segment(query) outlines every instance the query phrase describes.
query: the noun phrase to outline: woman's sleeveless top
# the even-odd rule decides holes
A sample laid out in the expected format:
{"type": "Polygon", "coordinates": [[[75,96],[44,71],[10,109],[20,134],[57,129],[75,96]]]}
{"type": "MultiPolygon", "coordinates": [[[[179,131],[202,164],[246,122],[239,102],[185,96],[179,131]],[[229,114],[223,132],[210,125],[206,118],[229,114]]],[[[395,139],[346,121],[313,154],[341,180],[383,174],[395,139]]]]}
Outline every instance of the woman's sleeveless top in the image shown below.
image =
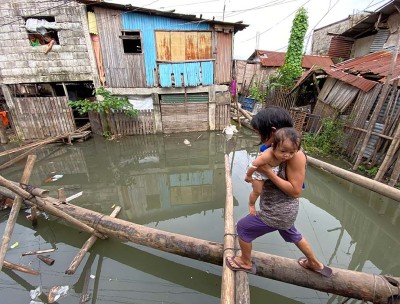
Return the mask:
{"type": "MultiPolygon", "coordinates": [[[[288,195],[281,190],[270,180],[265,180],[260,198],[260,211],[257,212],[257,216],[265,223],[269,226],[278,229],[285,230],[290,228],[294,223],[298,214],[299,204],[299,198],[295,198],[288,195]]],[[[286,173],[286,162],[283,162],[279,167],[278,176],[286,180],[287,180],[286,173]]]]}

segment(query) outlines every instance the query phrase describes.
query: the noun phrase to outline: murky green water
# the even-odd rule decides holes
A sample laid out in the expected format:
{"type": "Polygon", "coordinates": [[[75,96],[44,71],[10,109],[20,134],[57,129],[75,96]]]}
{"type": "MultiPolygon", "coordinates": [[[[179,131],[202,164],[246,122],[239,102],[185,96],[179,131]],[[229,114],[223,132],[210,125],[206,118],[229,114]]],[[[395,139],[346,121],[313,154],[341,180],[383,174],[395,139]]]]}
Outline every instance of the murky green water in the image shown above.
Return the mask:
{"type": "MultiPolygon", "coordinates": [[[[64,187],[67,197],[82,191],[82,195],[70,203],[107,214],[111,213],[115,204],[123,207],[119,218],[158,229],[219,242],[223,242],[225,190],[224,153],[229,153],[232,164],[232,176],[235,220],[246,214],[248,194],[252,187],[242,180],[248,161],[256,155],[257,138],[248,131],[243,131],[227,142],[224,135],[214,132],[209,132],[153,136],[135,136],[109,142],[98,136],[72,146],[52,145],[40,150],[31,180],[32,184],[51,190],[51,196],[56,196],[57,189],[64,187]],[[58,180],[50,181],[54,175],[63,175],[58,180]],[[191,142],[191,147],[184,144],[185,138],[191,142]]],[[[31,301],[29,291],[41,286],[46,295],[53,286],[69,286],[68,294],[56,303],[78,303],[87,276],[89,303],[219,303],[221,279],[221,267],[112,239],[97,242],[74,275],[63,274],[89,235],[66,226],[57,219],[39,217],[39,227],[33,230],[22,211],[10,243],[20,242],[18,246],[8,251],[6,260],[25,265],[40,272],[37,277],[4,269],[0,274],[0,303],[27,303],[31,301]],[[33,256],[21,256],[25,251],[57,248],[50,256],[55,260],[54,266],[48,266],[33,256]]],[[[335,267],[377,274],[391,274],[400,277],[400,261],[397,256],[400,251],[400,204],[309,166],[298,219],[296,225],[310,243],[318,257],[324,262],[335,267]]],[[[251,303],[341,303],[344,298],[251,275],[251,303]]],[[[294,245],[285,243],[278,234],[272,234],[256,239],[253,249],[296,259],[302,255],[294,245]]],[[[20,179],[23,163],[1,172],[3,176],[16,181],[20,179]]],[[[3,232],[8,213],[3,211],[0,215],[0,228],[3,232]]],[[[46,296],[42,295],[37,301],[47,303],[46,296]]],[[[351,299],[348,303],[357,303],[351,299]]]]}

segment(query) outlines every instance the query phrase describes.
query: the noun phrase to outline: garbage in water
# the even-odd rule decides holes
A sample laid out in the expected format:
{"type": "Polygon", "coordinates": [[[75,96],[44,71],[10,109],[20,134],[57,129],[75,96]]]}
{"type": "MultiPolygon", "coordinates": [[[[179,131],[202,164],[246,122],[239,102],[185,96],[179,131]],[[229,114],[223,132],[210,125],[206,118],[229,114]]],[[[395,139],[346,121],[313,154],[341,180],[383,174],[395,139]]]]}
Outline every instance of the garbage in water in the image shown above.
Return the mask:
{"type": "Polygon", "coordinates": [[[185,139],[184,142],[185,145],[190,146],[191,146],[191,144],[189,140],[185,139]]]}
{"type": "Polygon", "coordinates": [[[45,182],[51,182],[56,181],[64,176],[60,174],[55,174],[57,175],[53,175],[53,176],[46,179],[45,182]]]}
{"type": "Polygon", "coordinates": [[[38,287],[34,290],[30,290],[30,298],[33,300],[37,299],[40,295],[42,292],[41,286],[38,287]]]}
{"type": "Polygon", "coordinates": [[[50,289],[48,297],[48,303],[53,303],[59,299],[61,297],[66,296],[69,290],[69,286],[67,285],[65,286],[55,286],[50,289]]]}
{"type": "Polygon", "coordinates": [[[95,277],[95,275],[91,274],[90,277],[92,279],[96,278],[95,277]]]}
{"type": "Polygon", "coordinates": [[[237,130],[235,125],[230,125],[226,127],[225,127],[222,132],[225,133],[226,139],[227,140],[228,140],[233,137],[233,134],[238,132],[238,130],[237,130]]]}
{"type": "Polygon", "coordinates": [[[67,198],[66,197],[66,202],[68,202],[78,197],[82,196],[83,192],[82,191],[77,193],[73,195],[72,195],[67,198]]]}
{"type": "Polygon", "coordinates": [[[30,301],[30,303],[28,304],[45,304],[42,302],[34,301],[30,301]]]}
{"type": "Polygon", "coordinates": [[[38,258],[45,263],[50,266],[54,264],[55,260],[49,257],[49,255],[45,256],[41,255],[37,255],[37,259],[38,258]]]}
{"type": "Polygon", "coordinates": [[[17,242],[16,242],[10,246],[11,249],[16,248],[19,244],[18,240],[17,242]]]}

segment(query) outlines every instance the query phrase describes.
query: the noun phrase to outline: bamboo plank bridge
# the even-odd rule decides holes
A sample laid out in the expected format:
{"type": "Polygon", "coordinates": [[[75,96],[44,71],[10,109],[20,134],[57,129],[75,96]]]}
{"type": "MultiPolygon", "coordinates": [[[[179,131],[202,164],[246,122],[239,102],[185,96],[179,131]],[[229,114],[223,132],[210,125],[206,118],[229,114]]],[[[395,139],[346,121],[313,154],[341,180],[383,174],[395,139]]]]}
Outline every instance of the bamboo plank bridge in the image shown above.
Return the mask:
{"type": "MultiPolygon", "coordinates": [[[[225,219],[224,244],[213,242],[151,228],[116,218],[121,209],[117,207],[111,215],[106,215],[77,206],[66,201],[64,192],[60,190],[57,198],[49,197],[47,190],[36,188],[28,185],[30,176],[36,157],[29,155],[20,183],[9,180],[0,175],[0,194],[14,200],[10,215],[4,233],[0,250],[0,270],[5,267],[35,275],[40,274],[36,271],[4,260],[15,223],[22,202],[31,207],[33,221],[37,223],[35,216],[36,210],[41,210],[65,220],[66,223],[90,234],[90,238],[85,243],[75,257],[66,271],[66,275],[75,273],[84,257],[98,238],[104,241],[109,237],[125,240],[181,256],[217,265],[222,266],[221,303],[250,303],[250,294],[247,274],[243,272],[233,272],[223,263],[225,256],[234,254],[237,243],[237,237],[234,230],[233,209],[233,200],[229,157],[225,154],[225,172],[227,192],[225,206],[225,219]]],[[[400,303],[400,278],[391,276],[370,274],[336,268],[332,268],[334,275],[328,279],[319,274],[305,269],[298,264],[296,260],[260,252],[253,251],[252,256],[257,269],[255,275],[296,285],[342,296],[377,303],[400,303]]],[[[30,252],[35,255],[41,252],[30,252]]]]}

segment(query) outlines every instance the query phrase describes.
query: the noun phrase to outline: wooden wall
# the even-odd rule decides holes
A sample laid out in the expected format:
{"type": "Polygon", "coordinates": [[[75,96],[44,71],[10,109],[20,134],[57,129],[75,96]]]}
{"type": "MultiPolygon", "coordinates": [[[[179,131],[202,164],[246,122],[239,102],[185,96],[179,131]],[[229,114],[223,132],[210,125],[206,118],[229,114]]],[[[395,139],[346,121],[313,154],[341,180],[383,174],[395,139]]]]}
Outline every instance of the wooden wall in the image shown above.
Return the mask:
{"type": "Polygon", "coordinates": [[[14,126],[18,136],[25,139],[41,139],[66,133],[73,132],[76,128],[71,108],[67,105],[68,101],[66,97],[26,97],[24,98],[13,98],[13,104],[8,103],[9,108],[13,118],[14,126]]]}
{"type": "MultiPolygon", "coordinates": [[[[106,78],[107,87],[121,88],[146,87],[146,80],[145,69],[144,54],[125,54],[124,52],[122,39],[119,38],[123,29],[121,16],[122,12],[120,11],[100,8],[96,6],[95,10],[99,34],[101,42],[101,49],[103,56],[103,62],[106,78]]],[[[133,29],[137,31],[141,29],[133,29]]]]}
{"type": "MultiPolygon", "coordinates": [[[[128,135],[151,134],[155,134],[155,128],[153,111],[149,110],[140,110],[138,116],[130,117],[121,112],[115,112],[110,114],[108,123],[111,129],[112,135],[128,135]]],[[[99,114],[91,112],[89,115],[92,131],[97,134],[103,135],[103,129],[99,114]]]]}
{"type": "Polygon", "coordinates": [[[208,116],[208,103],[192,102],[186,102],[184,103],[161,103],[161,110],[163,129],[163,133],[175,133],[182,132],[201,131],[205,131],[209,129],[208,116]]]}
{"type": "Polygon", "coordinates": [[[232,75],[231,70],[233,56],[232,51],[233,33],[229,32],[230,33],[220,32],[216,32],[216,48],[215,77],[215,83],[230,83],[232,75]]]}

